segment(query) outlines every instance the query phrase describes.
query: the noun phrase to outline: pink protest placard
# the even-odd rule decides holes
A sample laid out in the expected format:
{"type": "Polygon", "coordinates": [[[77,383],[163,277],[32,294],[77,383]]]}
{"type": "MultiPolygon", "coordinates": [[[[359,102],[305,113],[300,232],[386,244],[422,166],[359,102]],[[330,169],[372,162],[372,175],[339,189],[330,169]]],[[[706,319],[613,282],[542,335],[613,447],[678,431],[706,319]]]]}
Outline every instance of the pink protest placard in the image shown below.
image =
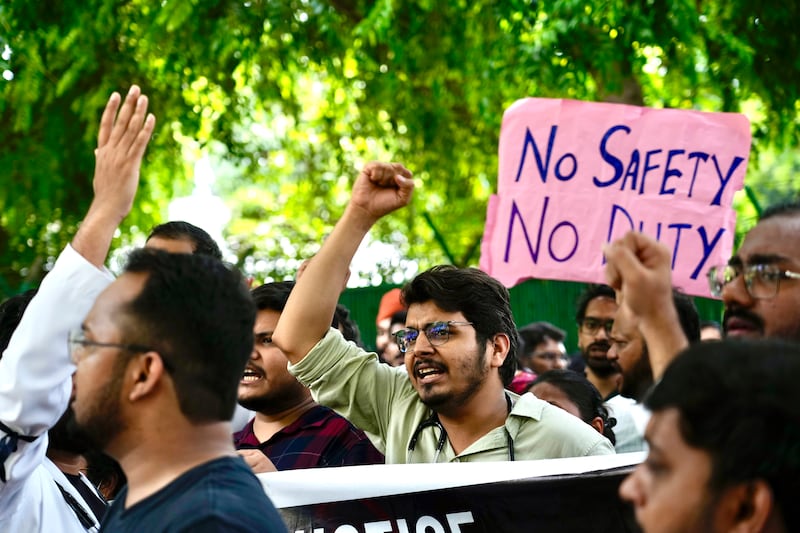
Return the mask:
{"type": "Polygon", "coordinates": [[[657,238],[672,250],[673,284],[690,294],[710,297],[705,276],[711,266],[728,262],[732,250],[736,215],[732,207],[734,193],[743,187],[751,140],[749,120],[741,114],[702,112],[554,99],[527,98],[516,102],[504,113],[499,146],[498,193],[490,198],[479,266],[509,287],[529,278],[605,282],[602,246],[633,229],[657,238]]]}

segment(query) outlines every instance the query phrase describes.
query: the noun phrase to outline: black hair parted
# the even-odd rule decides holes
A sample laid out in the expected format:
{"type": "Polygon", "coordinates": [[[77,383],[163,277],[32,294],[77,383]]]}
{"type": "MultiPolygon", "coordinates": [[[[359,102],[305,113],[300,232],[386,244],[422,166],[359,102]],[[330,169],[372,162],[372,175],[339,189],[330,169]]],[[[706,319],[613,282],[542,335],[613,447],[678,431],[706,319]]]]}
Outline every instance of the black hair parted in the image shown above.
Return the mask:
{"type": "Polygon", "coordinates": [[[182,412],[193,422],[230,420],[236,404],[238,385],[246,363],[253,349],[253,331],[256,309],[245,282],[240,273],[210,256],[194,254],[171,254],[164,251],[144,248],[135,250],[129,256],[125,272],[146,274],[146,280],[140,293],[124,307],[123,332],[128,341],[156,347],[169,365],[182,412]]]}
{"type": "Polygon", "coordinates": [[[472,322],[476,332],[478,341],[482,343],[490,341],[498,333],[506,334],[510,341],[510,347],[499,373],[504,386],[508,385],[513,379],[517,366],[517,355],[519,340],[511,309],[509,292],[500,282],[477,268],[461,268],[450,265],[438,265],[420,274],[402,288],[402,299],[406,306],[431,301],[446,312],[461,312],[468,322],[472,322]]]}

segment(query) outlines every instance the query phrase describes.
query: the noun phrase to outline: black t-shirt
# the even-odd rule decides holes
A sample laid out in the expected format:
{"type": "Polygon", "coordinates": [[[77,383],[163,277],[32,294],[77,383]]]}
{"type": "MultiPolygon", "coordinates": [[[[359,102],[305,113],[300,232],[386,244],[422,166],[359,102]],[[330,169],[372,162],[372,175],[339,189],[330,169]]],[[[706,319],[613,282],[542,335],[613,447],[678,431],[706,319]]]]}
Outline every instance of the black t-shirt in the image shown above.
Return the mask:
{"type": "Polygon", "coordinates": [[[128,490],[125,486],[108,510],[100,529],[111,533],[128,532],[251,532],[286,533],[287,529],[279,514],[266,495],[260,482],[241,458],[223,457],[198,466],[183,474],[164,488],[129,508],[123,508],[128,490]]]}

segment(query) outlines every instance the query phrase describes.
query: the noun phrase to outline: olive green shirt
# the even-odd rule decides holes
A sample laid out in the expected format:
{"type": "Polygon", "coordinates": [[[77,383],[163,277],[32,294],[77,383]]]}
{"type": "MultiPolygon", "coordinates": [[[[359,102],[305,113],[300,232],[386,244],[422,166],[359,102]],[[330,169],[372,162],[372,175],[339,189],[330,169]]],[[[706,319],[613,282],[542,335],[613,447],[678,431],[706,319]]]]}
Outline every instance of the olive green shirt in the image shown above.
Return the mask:
{"type": "Polygon", "coordinates": [[[384,443],[386,463],[501,461],[510,460],[509,447],[513,446],[514,460],[526,460],[612,454],[615,450],[608,440],[586,423],[563,410],[539,399],[529,393],[521,396],[507,391],[513,405],[504,425],[490,431],[459,454],[455,454],[448,440],[437,454],[440,429],[434,426],[421,429],[413,451],[409,451],[409,443],[417,428],[432,415],[432,410],[422,403],[404,367],[392,367],[380,362],[376,354],[367,352],[342,337],[338,330],[331,328],[324,338],[297,364],[289,366],[290,372],[310,389],[318,402],[337,411],[366,432],[377,436],[384,443]]]}

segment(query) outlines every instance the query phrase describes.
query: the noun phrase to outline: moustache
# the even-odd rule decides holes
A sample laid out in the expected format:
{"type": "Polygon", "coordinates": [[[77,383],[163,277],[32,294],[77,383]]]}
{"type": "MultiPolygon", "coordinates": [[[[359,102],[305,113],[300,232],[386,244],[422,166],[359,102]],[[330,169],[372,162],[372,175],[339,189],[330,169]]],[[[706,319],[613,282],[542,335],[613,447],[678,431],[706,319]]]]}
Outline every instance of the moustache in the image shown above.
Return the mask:
{"type": "Polygon", "coordinates": [[[725,308],[723,316],[723,329],[727,331],[727,325],[730,320],[735,318],[744,321],[749,322],[758,329],[763,331],[764,327],[764,321],[760,316],[745,309],[737,308],[725,308]]]}

